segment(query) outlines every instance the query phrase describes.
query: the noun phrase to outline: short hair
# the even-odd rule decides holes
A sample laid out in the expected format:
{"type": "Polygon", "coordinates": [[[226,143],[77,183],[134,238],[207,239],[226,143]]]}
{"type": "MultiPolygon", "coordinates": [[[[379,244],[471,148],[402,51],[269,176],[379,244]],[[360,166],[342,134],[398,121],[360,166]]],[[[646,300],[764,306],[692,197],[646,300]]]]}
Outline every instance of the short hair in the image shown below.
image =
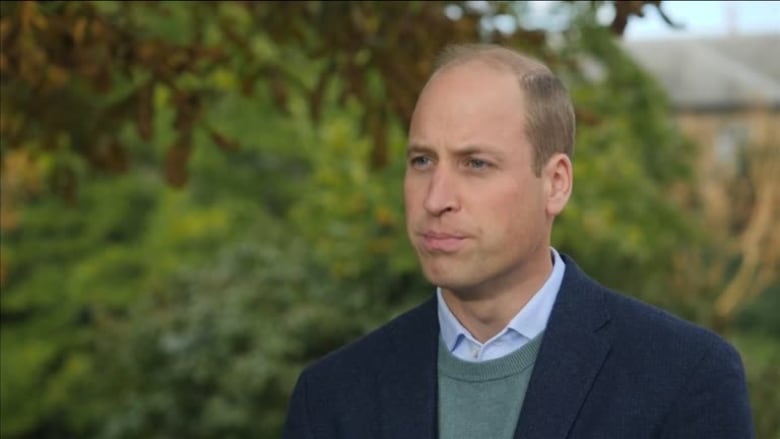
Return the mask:
{"type": "Polygon", "coordinates": [[[526,111],[525,124],[525,132],[533,150],[533,169],[537,177],[546,163],[554,154],[563,153],[573,160],[575,129],[575,115],[570,96],[564,85],[546,65],[536,59],[511,49],[493,44],[459,44],[446,47],[438,57],[431,78],[443,70],[472,61],[481,61],[495,68],[508,70],[516,76],[525,100],[526,111]]]}

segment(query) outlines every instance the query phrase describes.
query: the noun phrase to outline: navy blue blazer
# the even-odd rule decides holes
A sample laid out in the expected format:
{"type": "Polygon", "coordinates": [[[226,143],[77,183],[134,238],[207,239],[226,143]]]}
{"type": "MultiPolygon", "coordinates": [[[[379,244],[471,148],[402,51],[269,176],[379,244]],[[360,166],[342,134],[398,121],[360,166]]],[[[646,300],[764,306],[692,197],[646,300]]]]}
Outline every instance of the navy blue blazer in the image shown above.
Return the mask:
{"type": "MultiPolygon", "coordinates": [[[[754,433],[743,367],[738,352],[716,334],[675,317],[663,311],[604,288],[586,276],[569,257],[562,255],[567,266],[562,284],[548,323],[517,424],[515,438],[542,439],[575,438],[722,438],[735,439],[754,438],[754,433]]],[[[302,372],[291,398],[283,439],[345,438],[428,439],[437,438],[437,350],[439,334],[435,296],[381,328],[317,361],[302,372]]]]}

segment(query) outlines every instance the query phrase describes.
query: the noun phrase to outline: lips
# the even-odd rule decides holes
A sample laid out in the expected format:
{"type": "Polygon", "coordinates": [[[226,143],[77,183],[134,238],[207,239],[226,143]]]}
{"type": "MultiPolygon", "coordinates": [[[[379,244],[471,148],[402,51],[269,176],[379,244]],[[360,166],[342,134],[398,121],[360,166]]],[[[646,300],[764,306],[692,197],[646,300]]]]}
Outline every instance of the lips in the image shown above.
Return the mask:
{"type": "Polygon", "coordinates": [[[427,231],[419,234],[423,248],[429,252],[433,252],[450,253],[455,252],[463,246],[467,238],[465,235],[454,233],[447,233],[431,231],[427,231]]]}

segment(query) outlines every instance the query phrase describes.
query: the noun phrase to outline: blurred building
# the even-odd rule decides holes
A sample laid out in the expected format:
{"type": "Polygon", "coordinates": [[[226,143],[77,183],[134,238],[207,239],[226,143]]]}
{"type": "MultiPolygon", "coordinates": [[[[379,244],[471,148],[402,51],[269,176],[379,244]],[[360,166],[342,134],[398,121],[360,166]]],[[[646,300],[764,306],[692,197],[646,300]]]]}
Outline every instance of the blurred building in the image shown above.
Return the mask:
{"type": "Polygon", "coordinates": [[[704,210],[702,226],[720,231],[734,260],[739,260],[739,267],[716,304],[716,313],[721,316],[728,315],[740,300],[759,294],[767,287],[778,282],[780,262],[780,189],[780,33],[759,35],[731,35],[719,38],[675,39],[622,42],[628,53],[659,82],[666,91],[681,131],[700,146],[697,170],[697,188],[704,210]]]}
{"type": "Polygon", "coordinates": [[[704,147],[705,162],[716,169],[723,170],[735,165],[739,150],[747,145],[780,142],[780,33],[773,34],[702,39],[674,39],[625,42],[624,46],[637,62],[655,77],[666,90],[683,131],[704,147]]]}
{"type": "MultiPolygon", "coordinates": [[[[699,176],[705,183],[727,179],[735,173],[744,173],[751,150],[759,150],[760,155],[768,154],[770,161],[780,156],[780,33],[758,35],[732,35],[718,38],[672,39],[623,42],[624,47],[637,62],[655,77],[666,91],[682,131],[701,146],[699,176]]],[[[716,205],[726,201],[712,198],[711,202],[716,205]]],[[[714,192],[711,197],[719,198],[714,192]]]]}

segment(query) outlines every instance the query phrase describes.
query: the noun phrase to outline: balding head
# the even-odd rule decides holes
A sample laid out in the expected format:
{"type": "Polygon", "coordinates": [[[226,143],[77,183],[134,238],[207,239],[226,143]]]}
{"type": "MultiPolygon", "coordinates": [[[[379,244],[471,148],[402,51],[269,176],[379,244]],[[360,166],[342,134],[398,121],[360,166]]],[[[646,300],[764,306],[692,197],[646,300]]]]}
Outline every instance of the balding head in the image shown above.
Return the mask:
{"type": "Polygon", "coordinates": [[[575,119],[573,107],[569,94],[560,80],[551,72],[549,68],[537,60],[513,50],[499,46],[486,44],[450,45],[440,55],[429,81],[433,80],[440,72],[475,62],[483,63],[495,69],[512,73],[517,79],[524,101],[520,103],[525,109],[526,117],[524,131],[534,151],[533,164],[534,172],[538,175],[546,162],[556,153],[564,153],[572,160],[573,156],[575,127],[575,119]]]}

